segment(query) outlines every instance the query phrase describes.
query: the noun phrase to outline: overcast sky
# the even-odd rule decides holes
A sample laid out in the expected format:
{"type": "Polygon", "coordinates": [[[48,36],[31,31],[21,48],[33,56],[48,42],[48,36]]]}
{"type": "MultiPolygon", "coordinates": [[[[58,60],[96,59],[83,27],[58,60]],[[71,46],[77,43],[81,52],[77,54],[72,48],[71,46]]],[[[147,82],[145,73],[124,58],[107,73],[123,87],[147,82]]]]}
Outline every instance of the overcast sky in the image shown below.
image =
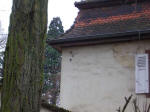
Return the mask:
{"type": "MultiPolygon", "coordinates": [[[[78,9],[74,7],[74,2],[77,1],[81,1],[79,0],[49,0],[48,9],[48,24],[49,24],[53,17],[60,17],[63,23],[64,29],[66,30],[70,28],[70,27],[73,23],[78,12],[78,9]]],[[[4,33],[8,33],[9,19],[9,18],[11,11],[12,4],[12,0],[0,0],[0,20],[2,24],[3,30],[4,28],[4,33]]]]}

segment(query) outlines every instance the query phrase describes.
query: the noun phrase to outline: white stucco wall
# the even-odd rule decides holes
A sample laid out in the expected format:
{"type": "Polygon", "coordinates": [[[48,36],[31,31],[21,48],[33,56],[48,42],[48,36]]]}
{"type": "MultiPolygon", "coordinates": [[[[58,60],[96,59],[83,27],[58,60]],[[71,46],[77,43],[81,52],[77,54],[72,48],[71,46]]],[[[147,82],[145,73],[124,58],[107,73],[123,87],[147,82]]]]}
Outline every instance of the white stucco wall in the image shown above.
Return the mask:
{"type": "MultiPolygon", "coordinates": [[[[62,61],[61,84],[61,95],[60,99],[61,103],[61,106],[74,112],[115,112],[120,105],[122,107],[125,103],[124,98],[125,96],[129,97],[132,93],[135,97],[137,97],[139,105],[143,105],[146,101],[146,99],[149,100],[145,95],[135,95],[135,54],[145,53],[145,50],[150,50],[150,43],[149,39],[144,41],[139,41],[119,43],[109,44],[105,44],[92,46],[72,47],[68,48],[64,48],[62,54],[62,61]]],[[[132,107],[131,104],[128,108],[129,112],[131,112],[132,107]]]]}

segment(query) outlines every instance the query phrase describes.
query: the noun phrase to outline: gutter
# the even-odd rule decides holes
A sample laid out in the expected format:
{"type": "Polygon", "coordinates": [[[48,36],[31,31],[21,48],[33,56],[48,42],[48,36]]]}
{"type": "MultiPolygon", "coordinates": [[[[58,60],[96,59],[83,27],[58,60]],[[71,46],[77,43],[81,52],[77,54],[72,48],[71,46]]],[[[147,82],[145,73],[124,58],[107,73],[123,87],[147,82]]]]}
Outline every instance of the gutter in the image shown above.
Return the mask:
{"type": "Polygon", "coordinates": [[[64,43],[65,45],[68,44],[73,43],[75,46],[75,43],[80,43],[78,42],[82,43],[81,42],[83,43],[86,42],[99,41],[99,43],[117,42],[122,41],[136,40],[140,40],[150,38],[150,36],[145,36],[149,34],[150,34],[150,29],[146,30],[132,31],[125,32],[121,32],[115,33],[104,34],[92,35],[84,37],[84,36],[77,37],[71,38],[64,38],[49,40],[46,42],[50,45],[59,46],[59,45],[63,46],[64,43]]]}

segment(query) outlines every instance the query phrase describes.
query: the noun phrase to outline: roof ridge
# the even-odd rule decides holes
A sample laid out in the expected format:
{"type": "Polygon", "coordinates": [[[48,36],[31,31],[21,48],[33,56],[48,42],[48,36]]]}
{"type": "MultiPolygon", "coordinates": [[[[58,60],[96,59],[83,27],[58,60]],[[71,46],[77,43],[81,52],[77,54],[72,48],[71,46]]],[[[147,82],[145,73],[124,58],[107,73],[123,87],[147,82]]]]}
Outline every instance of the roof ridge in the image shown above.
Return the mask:
{"type": "Polygon", "coordinates": [[[76,7],[79,9],[90,9],[94,8],[107,7],[118,5],[129,4],[141,2],[148,1],[150,0],[94,0],[96,1],[92,1],[86,2],[88,1],[75,2],[74,6],[75,4],[75,8],[76,7]]]}

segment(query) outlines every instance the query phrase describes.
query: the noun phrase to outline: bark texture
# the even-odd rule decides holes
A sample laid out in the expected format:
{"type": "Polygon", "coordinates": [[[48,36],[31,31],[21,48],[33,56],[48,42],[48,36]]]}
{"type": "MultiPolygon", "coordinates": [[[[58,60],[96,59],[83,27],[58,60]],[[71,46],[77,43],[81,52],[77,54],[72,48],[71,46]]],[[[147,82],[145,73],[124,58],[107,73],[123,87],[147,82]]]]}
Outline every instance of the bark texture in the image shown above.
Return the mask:
{"type": "Polygon", "coordinates": [[[46,35],[47,23],[47,4],[48,0],[13,0],[12,14],[11,14],[8,40],[6,48],[4,66],[4,77],[2,95],[2,103],[1,112],[39,112],[40,108],[40,101],[41,91],[43,79],[43,62],[44,44],[46,35]]]}

